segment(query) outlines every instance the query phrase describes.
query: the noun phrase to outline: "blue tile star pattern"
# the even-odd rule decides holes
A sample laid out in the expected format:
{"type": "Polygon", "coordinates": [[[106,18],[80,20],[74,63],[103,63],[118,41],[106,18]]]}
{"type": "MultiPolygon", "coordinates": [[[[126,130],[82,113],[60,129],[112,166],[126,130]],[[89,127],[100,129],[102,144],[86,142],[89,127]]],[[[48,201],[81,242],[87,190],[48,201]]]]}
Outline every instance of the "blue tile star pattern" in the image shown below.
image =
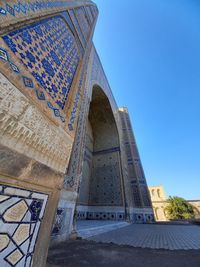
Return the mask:
{"type": "MultiPolygon", "coordinates": [[[[5,42],[19,60],[30,72],[37,82],[38,85],[44,89],[58,106],[59,108],[63,109],[65,105],[76,70],[80,60],[78,47],[73,35],[62,17],[57,16],[52,18],[43,20],[42,22],[35,23],[25,28],[20,29],[8,34],[8,35],[2,37],[5,42]]],[[[55,110],[56,114],[58,116],[57,110],[55,110]]],[[[2,57],[6,57],[5,53],[2,57]]]]}

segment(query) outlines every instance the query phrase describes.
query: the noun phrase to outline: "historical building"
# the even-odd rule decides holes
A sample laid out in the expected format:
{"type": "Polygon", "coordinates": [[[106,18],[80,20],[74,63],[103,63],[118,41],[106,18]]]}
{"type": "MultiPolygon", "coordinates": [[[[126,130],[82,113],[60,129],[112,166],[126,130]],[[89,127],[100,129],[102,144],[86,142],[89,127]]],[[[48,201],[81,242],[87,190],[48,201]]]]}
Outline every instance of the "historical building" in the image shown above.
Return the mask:
{"type": "Polygon", "coordinates": [[[126,108],[118,108],[107,80],[97,53],[92,42],[92,38],[98,14],[98,9],[92,1],[54,0],[31,0],[23,1],[12,0],[0,2],[0,160],[0,267],[13,266],[45,266],[48,245],[67,239],[75,228],[76,219],[127,220],[138,223],[151,222],[153,218],[153,212],[145,178],[127,110],[126,108]]]}
{"type": "MultiPolygon", "coordinates": [[[[168,221],[166,214],[165,209],[167,205],[167,198],[168,198],[165,193],[164,188],[162,185],[157,185],[159,186],[149,186],[149,191],[151,198],[153,208],[156,221],[168,221]]],[[[189,204],[191,204],[193,207],[194,213],[196,218],[200,218],[200,200],[187,200],[189,204]]]]}

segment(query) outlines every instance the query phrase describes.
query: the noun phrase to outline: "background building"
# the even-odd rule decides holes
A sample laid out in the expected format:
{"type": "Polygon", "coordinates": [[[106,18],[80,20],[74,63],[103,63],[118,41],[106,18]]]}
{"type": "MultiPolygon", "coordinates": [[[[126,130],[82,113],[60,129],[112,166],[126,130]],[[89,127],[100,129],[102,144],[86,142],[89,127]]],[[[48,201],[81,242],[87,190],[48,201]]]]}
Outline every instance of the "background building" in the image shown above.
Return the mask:
{"type": "MultiPolygon", "coordinates": [[[[149,186],[149,191],[151,198],[152,203],[154,212],[154,214],[156,221],[168,221],[165,210],[165,208],[167,205],[167,198],[168,198],[165,193],[164,188],[162,185],[157,185],[159,186],[149,186]]],[[[200,200],[187,200],[189,204],[191,204],[193,208],[195,215],[196,218],[200,218],[200,200]]]]}

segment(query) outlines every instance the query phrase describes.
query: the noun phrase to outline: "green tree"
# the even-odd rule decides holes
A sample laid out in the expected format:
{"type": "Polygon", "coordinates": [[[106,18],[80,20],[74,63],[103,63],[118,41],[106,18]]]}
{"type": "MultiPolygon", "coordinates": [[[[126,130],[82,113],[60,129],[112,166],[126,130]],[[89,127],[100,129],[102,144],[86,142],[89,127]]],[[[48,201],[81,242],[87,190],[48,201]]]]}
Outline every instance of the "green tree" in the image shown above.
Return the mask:
{"type": "Polygon", "coordinates": [[[194,217],[194,213],[192,205],[191,205],[184,199],[180,197],[175,196],[173,197],[170,196],[167,201],[168,204],[167,205],[165,209],[166,214],[167,218],[171,220],[184,219],[189,219],[194,217]]]}

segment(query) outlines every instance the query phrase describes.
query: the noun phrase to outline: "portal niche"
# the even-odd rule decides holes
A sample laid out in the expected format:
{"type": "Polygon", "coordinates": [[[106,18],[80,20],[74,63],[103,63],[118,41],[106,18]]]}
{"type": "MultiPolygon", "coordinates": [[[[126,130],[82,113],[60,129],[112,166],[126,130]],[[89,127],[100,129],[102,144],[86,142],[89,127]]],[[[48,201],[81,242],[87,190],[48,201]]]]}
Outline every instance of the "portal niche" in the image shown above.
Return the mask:
{"type": "Polygon", "coordinates": [[[102,89],[97,86],[93,87],[92,99],[90,105],[87,123],[85,150],[83,166],[82,178],[79,190],[78,211],[78,216],[83,219],[116,219],[116,212],[110,211],[106,208],[111,207],[119,207],[123,206],[122,182],[121,171],[120,148],[118,131],[112,109],[108,99],[102,89]]]}

